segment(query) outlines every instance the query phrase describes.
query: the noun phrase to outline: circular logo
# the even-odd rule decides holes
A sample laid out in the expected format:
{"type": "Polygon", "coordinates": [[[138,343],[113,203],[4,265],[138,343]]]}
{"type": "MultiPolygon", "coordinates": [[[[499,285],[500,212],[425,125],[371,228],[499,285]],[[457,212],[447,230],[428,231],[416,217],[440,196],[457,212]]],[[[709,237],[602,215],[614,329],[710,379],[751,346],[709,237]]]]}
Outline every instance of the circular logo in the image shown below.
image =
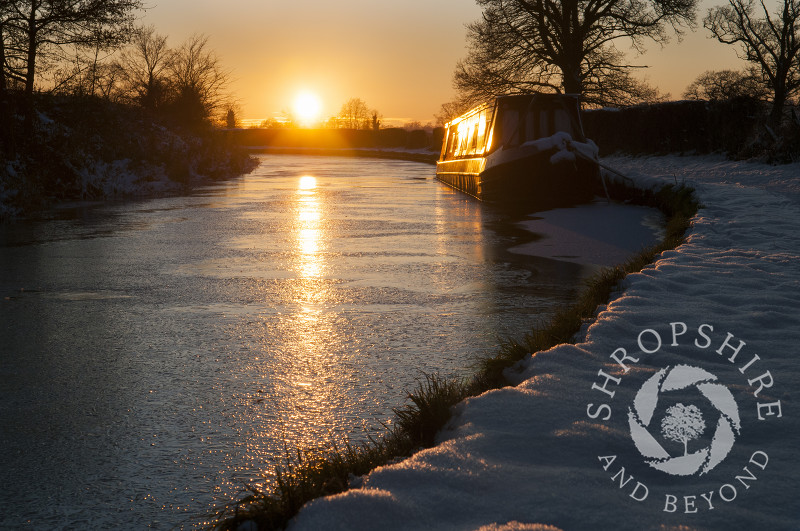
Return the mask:
{"type": "Polygon", "coordinates": [[[638,391],[628,415],[631,436],[636,447],[649,465],[668,474],[684,476],[705,474],[723,461],[730,451],[740,430],[740,423],[738,407],[731,392],[723,385],[715,382],[718,377],[700,368],[687,365],[677,365],[662,369],[647,380],[638,391]],[[689,443],[701,437],[706,431],[707,426],[701,409],[695,404],[676,403],[660,412],[661,422],[653,421],[661,397],[672,391],[691,391],[692,387],[696,389],[719,415],[710,443],[706,446],[689,452],[689,443]],[[683,453],[674,456],[665,450],[659,440],[683,444],[683,453]]]}

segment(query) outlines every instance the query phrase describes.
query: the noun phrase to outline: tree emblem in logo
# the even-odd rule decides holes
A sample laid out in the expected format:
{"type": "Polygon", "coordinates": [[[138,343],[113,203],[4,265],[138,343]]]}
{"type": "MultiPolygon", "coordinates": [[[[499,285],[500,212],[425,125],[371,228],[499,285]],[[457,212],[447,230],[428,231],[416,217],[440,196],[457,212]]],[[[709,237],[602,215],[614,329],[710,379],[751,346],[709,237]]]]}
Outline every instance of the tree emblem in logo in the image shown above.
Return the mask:
{"type": "Polygon", "coordinates": [[[669,474],[685,476],[706,473],[723,461],[730,451],[740,430],[738,407],[731,392],[723,385],[715,382],[718,377],[700,368],[686,365],[663,368],[644,382],[634,399],[633,408],[629,408],[629,426],[634,444],[650,466],[669,474]],[[693,404],[678,403],[668,408],[661,422],[660,435],[665,439],[684,445],[683,455],[671,456],[651,433],[649,429],[661,395],[670,391],[688,390],[694,386],[719,414],[712,440],[708,446],[689,452],[689,442],[701,437],[706,429],[706,423],[700,408],[693,404]]]}
{"type": "Polygon", "coordinates": [[[675,442],[682,442],[684,445],[684,455],[688,455],[688,441],[695,439],[705,432],[705,423],[701,411],[694,405],[686,406],[679,402],[678,404],[667,409],[667,416],[662,420],[661,427],[663,436],[675,442]]]}

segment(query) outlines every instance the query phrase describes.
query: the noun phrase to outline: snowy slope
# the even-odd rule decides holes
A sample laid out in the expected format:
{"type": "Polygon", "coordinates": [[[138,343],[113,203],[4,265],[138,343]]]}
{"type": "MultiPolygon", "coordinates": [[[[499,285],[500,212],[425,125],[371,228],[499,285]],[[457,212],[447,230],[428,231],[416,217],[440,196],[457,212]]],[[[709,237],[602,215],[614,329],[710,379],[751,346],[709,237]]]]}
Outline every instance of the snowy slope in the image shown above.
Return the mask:
{"type": "Polygon", "coordinates": [[[652,267],[626,278],[624,289],[599,315],[580,344],[560,346],[527,359],[514,377],[520,385],[490,392],[460,404],[448,430],[440,434],[440,444],[398,464],[377,469],[366,477],[362,488],[307,504],[290,529],[550,529],[692,529],[800,529],[800,416],[795,408],[800,390],[800,254],[800,165],[774,167],[707,157],[660,157],[640,159],[614,158],[603,161],[636,179],[641,186],[684,181],[695,186],[705,207],[697,214],[686,244],[663,254],[652,267]],[[694,405],[703,417],[699,427],[687,417],[677,417],[685,431],[666,429],[670,406],[694,405]]]}

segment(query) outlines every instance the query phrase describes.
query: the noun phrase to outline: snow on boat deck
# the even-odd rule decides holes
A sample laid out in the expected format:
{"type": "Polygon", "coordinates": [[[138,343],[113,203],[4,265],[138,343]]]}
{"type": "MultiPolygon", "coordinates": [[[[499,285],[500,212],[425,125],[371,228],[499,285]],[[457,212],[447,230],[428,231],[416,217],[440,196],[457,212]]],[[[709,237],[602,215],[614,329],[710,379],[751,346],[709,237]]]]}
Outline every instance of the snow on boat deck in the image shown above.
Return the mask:
{"type": "MultiPolygon", "coordinates": [[[[728,161],[718,157],[669,157],[605,159],[606,163],[634,178],[642,186],[680,182],[695,186],[703,207],[696,216],[686,244],[662,254],[653,265],[626,278],[622,291],[601,312],[577,345],[563,345],[524,360],[514,377],[519,385],[493,391],[459,404],[449,428],[439,435],[439,444],[397,464],[380,468],[365,476],[362,487],[306,505],[290,529],[552,529],[693,529],[800,529],[800,425],[796,408],[800,379],[800,165],[778,166],[728,161]],[[631,429],[642,402],[644,383],[660,370],[678,365],[702,368],[730,391],[738,407],[742,430],[721,436],[720,427],[731,419],[703,403],[708,433],[692,443],[695,449],[715,447],[718,456],[722,438],[734,443],[720,463],[704,471],[682,470],[681,475],[656,470],[632,440],[631,429]]],[[[675,391],[657,390],[659,404],[703,401],[694,384],[675,391]]],[[[673,447],[662,440],[662,449],[672,457],[684,454],[683,444],[673,447]]],[[[657,433],[657,422],[644,428],[657,433]]]]}

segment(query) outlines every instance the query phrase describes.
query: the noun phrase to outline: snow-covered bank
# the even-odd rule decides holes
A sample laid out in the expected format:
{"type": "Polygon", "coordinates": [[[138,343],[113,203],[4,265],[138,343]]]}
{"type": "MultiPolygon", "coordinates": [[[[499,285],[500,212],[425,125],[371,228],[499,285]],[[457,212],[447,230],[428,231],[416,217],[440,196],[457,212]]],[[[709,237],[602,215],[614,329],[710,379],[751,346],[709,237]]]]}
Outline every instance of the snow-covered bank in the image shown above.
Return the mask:
{"type": "Polygon", "coordinates": [[[175,194],[209,181],[229,178],[252,170],[257,163],[224,132],[208,127],[188,128],[167,122],[161,123],[161,117],[150,115],[136,108],[116,104],[103,100],[40,96],[35,124],[29,137],[23,137],[22,127],[17,133],[19,140],[14,148],[4,152],[5,158],[0,161],[0,221],[35,213],[59,203],[78,201],[94,201],[175,194]]]}
{"type": "Polygon", "coordinates": [[[366,477],[361,488],[309,503],[293,522],[293,529],[538,529],[537,524],[566,529],[800,529],[800,463],[794,454],[800,442],[800,424],[793,406],[800,392],[800,363],[797,358],[800,341],[800,165],[778,167],[730,161],[717,157],[661,157],[638,159],[616,158],[603,161],[634,178],[640,186],[680,182],[695,186],[705,208],[700,209],[686,243],[661,255],[654,265],[625,279],[624,289],[600,314],[577,345],[563,345],[525,360],[514,377],[519,385],[486,393],[460,404],[448,430],[440,434],[440,444],[396,465],[379,468],[366,477]],[[683,430],[683,442],[664,427],[672,405],[695,404],[704,416],[703,426],[683,430]]]}

